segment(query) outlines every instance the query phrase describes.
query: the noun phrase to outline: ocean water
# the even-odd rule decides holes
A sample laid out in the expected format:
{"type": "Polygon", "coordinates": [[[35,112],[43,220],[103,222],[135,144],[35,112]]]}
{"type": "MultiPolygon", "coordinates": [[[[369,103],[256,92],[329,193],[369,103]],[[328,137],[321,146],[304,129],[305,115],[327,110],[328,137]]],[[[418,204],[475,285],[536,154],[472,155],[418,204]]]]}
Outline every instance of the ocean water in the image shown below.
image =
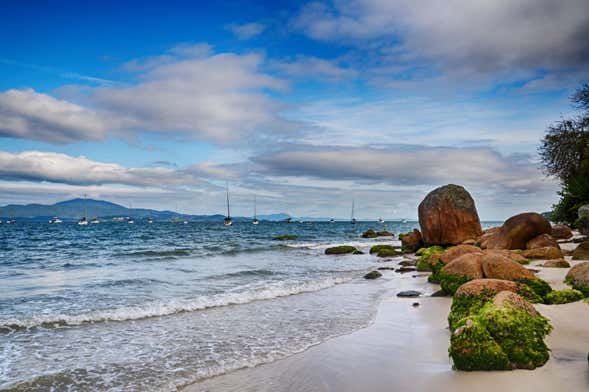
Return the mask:
{"type": "MultiPolygon", "coordinates": [[[[359,236],[365,229],[383,227],[374,222],[351,225],[345,222],[327,223],[236,223],[230,228],[218,223],[106,223],[84,226],[74,224],[18,223],[0,226],[0,390],[48,390],[167,391],[212,376],[285,357],[328,339],[368,325],[374,316],[378,300],[394,286],[394,273],[376,281],[365,281],[361,276],[367,271],[383,265],[372,255],[325,256],[325,247],[341,244],[353,244],[366,251],[375,243],[401,244],[395,238],[363,239],[359,236]],[[274,236],[293,233],[299,237],[294,241],[273,241],[274,236]]],[[[386,228],[396,233],[410,231],[417,223],[387,223],[386,228]]]]}

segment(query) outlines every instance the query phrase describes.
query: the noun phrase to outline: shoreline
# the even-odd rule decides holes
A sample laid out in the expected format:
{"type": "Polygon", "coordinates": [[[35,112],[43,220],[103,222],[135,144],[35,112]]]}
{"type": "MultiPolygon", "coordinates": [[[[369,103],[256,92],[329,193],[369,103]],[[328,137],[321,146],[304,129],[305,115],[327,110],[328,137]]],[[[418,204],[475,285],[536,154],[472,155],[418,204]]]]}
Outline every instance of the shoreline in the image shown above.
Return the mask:
{"type": "MultiPolygon", "coordinates": [[[[535,305],[538,310],[551,321],[554,329],[547,339],[547,344],[552,351],[548,363],[534,370],[484,371],[466,372],[453,370],[448,353],[450,332],[446,324],[452,297],[430,297],[431,293],[437,290],[439,285],[428,283],[425,275],[413,278],[411,274],[396,274],[400,279],[390,280],[400,287],[391,287],[391,291],[420,290],[425,294],[418,298],[398,298],[394,294],[385,296],[377,306],[376,317],[368,326],[344,335],[336,336],[294,355],[250,368],[244,368],[184,386],[178,390],[191,392],[220,391],[224,392],[241,391],[337,391],[347,392],[366,390],[378,392],[395,390],[412,391],[437,391],[442,390],[491,392],[501,388],[511,390],[515,387],[520,391],[589,390],[589,372],[587,368],[587,352],[589,345],[589,305],[581,301],[562,305],[535,305]],[[418,307],[411,306],[415,302],[420,302],[418,307]]],[[[568,269],[542,268],[543,260],[535,260],[528,266],[540,270],[537,275],[548,281],[555,288],[566,287],[562,281],[568,269]]]]}

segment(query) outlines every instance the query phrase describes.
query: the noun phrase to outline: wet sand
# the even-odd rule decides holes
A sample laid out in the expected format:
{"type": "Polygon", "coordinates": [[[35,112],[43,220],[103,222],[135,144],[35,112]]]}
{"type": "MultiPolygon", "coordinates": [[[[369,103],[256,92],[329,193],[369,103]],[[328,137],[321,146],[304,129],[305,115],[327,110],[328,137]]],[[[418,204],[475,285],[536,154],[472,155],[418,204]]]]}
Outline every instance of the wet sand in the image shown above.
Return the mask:
{"type": "MultiPolygon", "coordinates": [[[[453,372],[447,351],[449,344],[449,332],[446,319],[452,298],[423,297],[419,298],[399,298],[391,296],[380,304],[376,319],[371,326],[348,335],[337,337],[296,355],[268,364],[240,370],[186,387],[185,391],[295,391],[299,392],[332,391],[342,392],[365,391],[498,391],[589,391],[589,370],[587,362],[589,347],[589,304],[581,302],[563,305],[537,305],[537,309],[551,320],[554,330],[546,341],[552,351],[550,360],[542,367],[534,370],[523,370],[491,372],[453,372]],[[420,302],[420,307],[412,307],[413,302],[420,302]]],[[[568,269],[544,268],[538,267],[543,261],[532,262],[532,267],[540,270],[538,276],[548,281],[555,289],[566,288],[562,281],[568,269]]],[[[430,293],[436,290],[436,285],[427,284],[424,277],[412,278],[408,273],[400,282],[400,287],[394,290],[418,289],[430,293]]]]}

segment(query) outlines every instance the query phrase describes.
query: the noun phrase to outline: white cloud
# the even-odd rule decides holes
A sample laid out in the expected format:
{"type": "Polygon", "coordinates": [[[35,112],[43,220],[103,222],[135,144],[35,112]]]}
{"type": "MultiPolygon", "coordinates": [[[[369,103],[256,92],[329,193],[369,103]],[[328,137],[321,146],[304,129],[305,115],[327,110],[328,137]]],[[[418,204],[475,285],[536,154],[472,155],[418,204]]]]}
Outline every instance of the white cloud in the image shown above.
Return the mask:
{"type": "Polygon", "coordinates": [[[231,31],[238,39],[243,40],[247,40],[252,38],[262,33],[266,29],[265,25],[258,23],[247,23],[245,24],[230,24],[226,26],[227,30],[231,31]]]}
{"type": "Polygon", "coordinates": [[[104,140],[111,127],[121,126],[115,121],[111,121],[107,114],[94,111],[66,101],[56,99],[48,95],[35,92],[31,89],[19,90],[13,89],[0,93],[0,136],[27,139],[46,141],[59,144],[82,140],[104,140]]]}
{"type": "Polygon", "coordinates": [[[303,7],[300,13],[293,21],[293,26],[315,39],[336,42],[341,44],[373,41],[372,45],[360,44],[378,49],[395,47],[394,56],[403,63],[409,60],[414,64],[419,57],[432,60],[450,72],[473,72],[482,73],[515,68],[530,68],[563,69],[582,66],[586,68],[589,63],[589,43],[586,38],[589,34],[589,3],[585,0],[565,0],[557,2],[550,0],[525,0],[495,1],[443,0],[418,1],[404,0],[354,0],[329,3],[314,2],[303,7]]]}
{"type": "Polygon", "coordinates": [[[337,63],[337,61],[323,59],[311,56],[297,56],[293,59],[272,62],[271,66],[280,72],[296,78],[324,78],[330,80],[337,80],[353,78],[358,75],[357,71],[351,68],[343,67],[337,63]]]}

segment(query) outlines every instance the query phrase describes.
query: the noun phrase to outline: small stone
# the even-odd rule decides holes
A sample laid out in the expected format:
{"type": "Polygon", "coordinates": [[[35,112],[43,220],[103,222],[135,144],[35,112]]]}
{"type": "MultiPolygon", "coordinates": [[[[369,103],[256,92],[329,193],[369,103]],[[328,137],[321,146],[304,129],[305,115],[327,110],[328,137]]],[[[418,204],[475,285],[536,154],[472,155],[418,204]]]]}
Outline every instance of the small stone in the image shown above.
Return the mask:
{"type": "Polygon", "coordinates": [[[417,302],[415,302],[411,305],[414,307],[418,307],[421,305],[417,302]]]}
{"type": "Polygon", "coordinates": [[[379,278],[383,275],[380,272],[376,271],[372,271],[363,276],[366,280],[367,279],[371,280],[379,278]]]}
{"type": "Polygon", "coordinates": [[[408,290],[406,291],[402,291],[398,293],[397,292],[397,297],[417,297],[421,296],[422,293],[418,291],[414,290],[408,290]]]}

